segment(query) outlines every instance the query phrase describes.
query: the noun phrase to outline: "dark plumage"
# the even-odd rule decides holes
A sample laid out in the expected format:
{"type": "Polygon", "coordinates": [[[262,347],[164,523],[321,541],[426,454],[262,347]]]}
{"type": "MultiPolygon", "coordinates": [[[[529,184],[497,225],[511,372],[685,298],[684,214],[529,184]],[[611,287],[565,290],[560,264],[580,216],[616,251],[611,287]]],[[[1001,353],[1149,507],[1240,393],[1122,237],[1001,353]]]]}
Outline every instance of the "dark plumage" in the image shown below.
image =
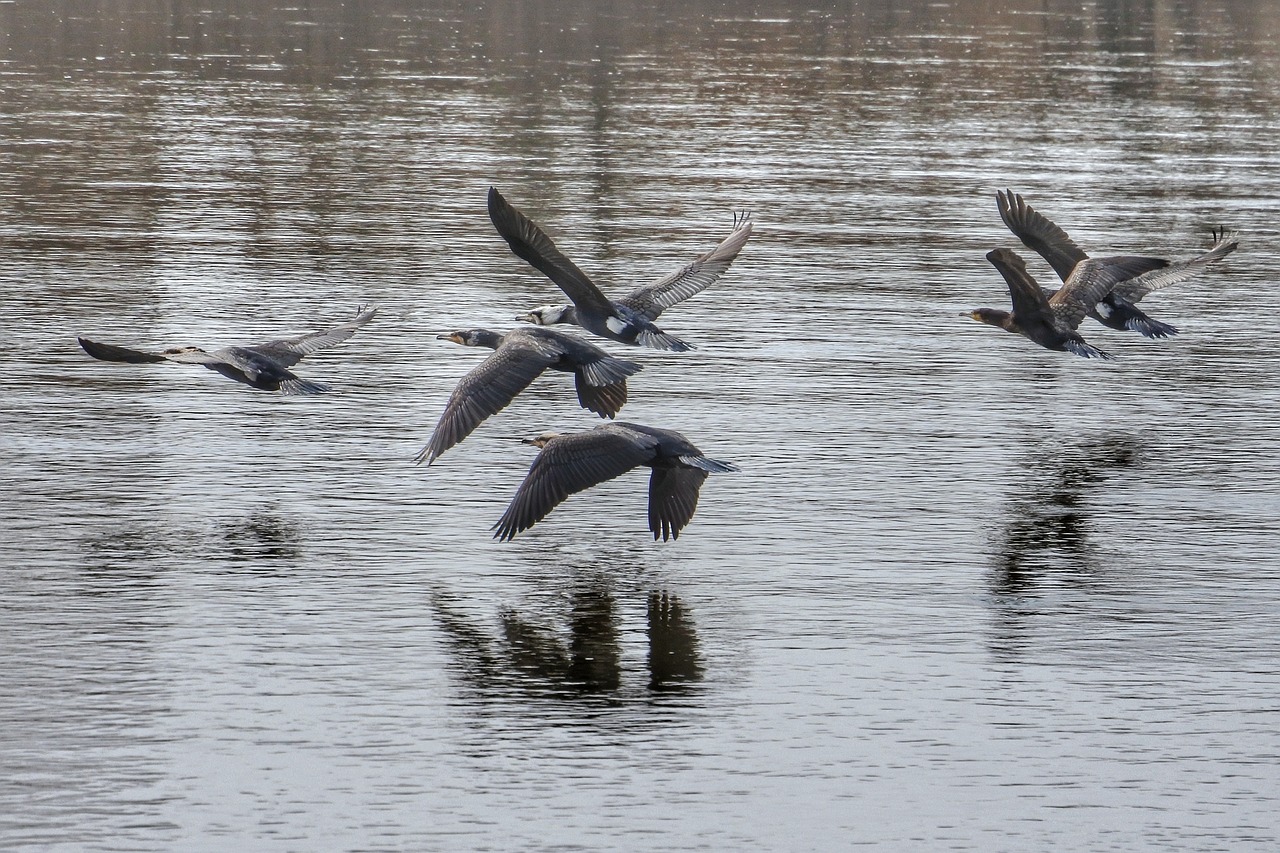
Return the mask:
{"type": "Polygon", "coordinates": [[[504,541],[533,526],[570,495],[616,477],[642,464],[651,468],[648,517],[653,538],[674,539],[690,521],[696,508],[700,487],[709,474],[738,471],[735,465],[707,458],[681,434],[674,431],[622,422],[606,424],[586,432],[570,434],[546,433],[524,442],[543,448],[501,519],[494,526],[494,537],[504,541]]]}
{"type": "Polygon", "coordinates": [[[360,327],[371,320],[377,312],[376,308],[368,310],[361,308],[353,320],[326,330],[249,346],[232,346],[208,352],[198,347],[190,346],[172,348],[157,352],[140,351],[80,338],[76,339],[87,354],[99,360],[132,363],[155,363],[167,361],[190,364],[200,364],[229,378],[261,390],[278,391],[286,395],[318,394],[330,390],[328,386],[299,378],[288,369],[310,354],[346,340],[360,327]]]}
{"type": "MultiPolygon", "coordinates": [[[[1154,257],[1142,260],[1160,263],[1149,272],[1121,281],[1088,312],[1089,316],[1112,329],[1137,331],[1148,338],[1164,338],[1178,333],[1175,327],[1152,318],[1136,307],[1136,303],[1151,292],[1192,277],[1204,267],[1221,259],[1237,248],[1236,235],[1223,232],[1214,234],[1214,244],[1208,252],[1194,258],[1172,262],[1154,257]]],[[[1077,264],[1089,257],[1064,230],[1032,208],[1019,194],[1006,190],[997,193],[997,206],[1003,221],[1024,244],[1042,256],[1065,283],[1077,264]]],[[[1133,260],[1127,256],[1095,259],[1104,264],[1133,260]]]]}
{"type": "Polygon", "coordinates": [[[577,324],[597,335],[622,343],[675,351],[692,349],[690,345],[658,328],[654,323],[662,311],[700,292],[726,272],[750,236],[752,228],[748,213],[735,216],[734,231],[717,247],[656,284],[637,287],[618,301],[611,300],[571,261],[559,251],[549,237],[525,215],[510,205],[496,189],[491,187],[488,196],[488,209],[493,224],[515,254],[549,277],[572,301],[573,305],[548,305],[537,308],[517,319],[542,325],[561,323],[577,324]]]}
{"type": "Polygon", "coordinates": [[[642,370],[640,363],[615,357],[571,333],[535,327],[524,327],[502,335],[486,329],[458,331],[437,338],[465,345],[493,348],[496,352],[463,377],[451,395],[437,426],[424,449],[415,457],[415,461],[430,464],[447,450],[462,441],[487,418],[503,409],[548,368],[574,374],[577,393],[581,406],[603,417],[613,418],[627,400],[626,378],[642,370]]]}
{"type": "Polygon", "coordinates": [[[1076,265],[1060,289],[1049,297],[1027,271],[1024,260],[1010,249],[998,248],[989,252],[986,257],[1003,276],[1008,286],[1013,308],[1012,313],[989,308],[977,309],[966,314],[976,320],[1019,334],[1048,349],[1071,352],[1082,357],[1111,359],[1111,356],[1089,344],[1075,331],[1087,312],[1120,281],[1150,270],[1157,259],[1130,257],[1099,260],[1086,259],[1076,265]]]}

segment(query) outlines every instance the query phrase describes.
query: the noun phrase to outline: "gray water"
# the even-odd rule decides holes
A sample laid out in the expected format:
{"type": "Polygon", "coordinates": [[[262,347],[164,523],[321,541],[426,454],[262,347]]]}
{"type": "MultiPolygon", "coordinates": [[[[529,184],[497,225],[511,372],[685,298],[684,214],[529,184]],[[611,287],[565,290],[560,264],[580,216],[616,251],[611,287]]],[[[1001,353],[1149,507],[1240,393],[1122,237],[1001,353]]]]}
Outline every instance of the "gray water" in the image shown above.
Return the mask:
{"type": "MultiPolygon", "coordinates": [[[[846,4],[829,12],[791,3],[467,3],[169,4],[0,4],[0,548],[0,848],[75,850],[1274,850],[1280,830],[1280,427],[1277,422],[1280,10],[1266,0],[846,4]],[[521,436],[594,427],[564,375],[547,375],[429,469],[412,465],[457,381],[485,355],[434,337],[474,325],[510,329],[518,312],[559,299],[558,290],[507,251],[484,212],[491,183],[548,229],[561,248],[613,293],[663,276],[726,236],[735,210],[752,210],[757,231],[726,277],[661,320],[695,352],[612,351],[644,361],[622,419],[681,430],[707,454],[743,468],[707,481],[696,517],[677,542],[655,543],[646,530],[643,470],[578,495],[510,544],[489,535],[535,454],[521,436]],[[994,191],[1016,188],[1090,252],[1192,256],[1220,225],[1240,231],[1241,249],[1209,273],[1152,296],[1143,307],[1183,332],[1166,342],[1082,326],[1115,362],[1079,360],[958,316],[1009,298],[985,251],[1016,244],[995,212],[994,191]],[[195,366],[107,364],[86,357],[75,336],[140,347],[251,343],[344,322],[363,303],[382,306],[373,324],[297,368],[334,393],[293,399],[249,389],[195,366]]],[[[1042,282],[1053,273],[1024,250],[1042,282]]]]}

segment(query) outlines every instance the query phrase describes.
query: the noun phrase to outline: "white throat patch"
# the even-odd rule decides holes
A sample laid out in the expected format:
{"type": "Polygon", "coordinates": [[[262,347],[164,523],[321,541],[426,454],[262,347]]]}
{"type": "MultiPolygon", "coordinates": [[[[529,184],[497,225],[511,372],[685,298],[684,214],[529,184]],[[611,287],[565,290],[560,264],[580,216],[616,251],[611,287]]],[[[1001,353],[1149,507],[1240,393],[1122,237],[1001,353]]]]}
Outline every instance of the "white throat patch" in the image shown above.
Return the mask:
{"type": "Polygon", "coordinates": [[[533,310],[530,315],[539,325],[551,325],[561,322],[567,310],[566,306],[545,305],[533,310]]]}

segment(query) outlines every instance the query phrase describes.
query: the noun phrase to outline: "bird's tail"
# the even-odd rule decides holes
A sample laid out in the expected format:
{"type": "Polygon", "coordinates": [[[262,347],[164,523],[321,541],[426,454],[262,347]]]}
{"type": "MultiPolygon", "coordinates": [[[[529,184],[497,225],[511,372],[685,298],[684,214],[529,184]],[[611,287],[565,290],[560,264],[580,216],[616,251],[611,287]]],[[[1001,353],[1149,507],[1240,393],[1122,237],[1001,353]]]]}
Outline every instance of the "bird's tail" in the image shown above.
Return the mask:
{"type": "Polygon", "coordinates": [[[1064,345],[1064,349],[1078,356],[1089,358],[1097,358],[1107,360],[1113,360],[1113,356],[1081,340],[1069,340],[1064,345]]]}
{"type": "Polygon", "coordinates": [[[587,384],[593,386],[604,386],[616,384],[637,373],[643,369],[643,365],[637,362],[612,356],[605,356],[595,361],[582,365],[581,372],[587,384]]]}
{"type": "Polygon", "coordinates": [[[637,341],[639,345],[661,350],[680,352],[692,350],[693,346],[672,335],[658,330],[644,329],[637,336],[637,341]]]}
{"type": "Polygon", "coordinates": [[[1161,322],[1143,314],[1139,316],[1129,318],[1124,324],[1127,329],[1138,332],[1148,338],[1166,338],[1178,334],[1179,330],[1175,327],[1169,324],[1161,322]]]}
{"type": "Polygon", "coordinates": [[[685,464],[710,473],[724,473],[739,472],[739,467],[731,463],[721,461],[702,456],[679,456],[680,461],[685,464]]]}
{"type": "Polygon", "coordinates": [[[320,383],[298,378],[281,380],[280,385],[280,394],[295,396],[300,395],[315,395],[329,392],[331,387],[320,383]]]}

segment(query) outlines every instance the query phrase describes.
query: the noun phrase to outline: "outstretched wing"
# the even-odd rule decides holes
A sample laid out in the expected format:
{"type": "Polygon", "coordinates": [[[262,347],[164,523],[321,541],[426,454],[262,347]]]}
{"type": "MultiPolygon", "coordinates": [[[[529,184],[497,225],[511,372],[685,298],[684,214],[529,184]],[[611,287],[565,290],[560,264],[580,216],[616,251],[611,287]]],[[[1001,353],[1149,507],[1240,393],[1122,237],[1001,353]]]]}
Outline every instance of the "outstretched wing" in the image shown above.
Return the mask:
{"type": "Polygon", "coordinates": [[[530,470],[504,514],[494,526],[494,537],[505,541],[534,525],[570,495],[616,477],[651,459],[656,441],[650,437],[605,426],[587,432],[557,436],[549,441],[531,466],[530,470]]]}
{"type": "Polygon", "coordinates": [[[751,235],[753,225],[748,212],[735,216],[735,230],[716,247],[676,272],[654,284],[638,287],[619,301],[651,320],[655,319],[666,309],[700,292],[712,284],[727,271],[751,235]]]}
{"type": "Polygon", "coordinates": [[[614,314],[613,304],[587,276],[559,251],[549,237],[525,215],[509,204],[496,188],[490,187],[488,194],[488,211],[494,227],[508,244],[513,252],[549,278],[564,292],[577,307],[605,315],[614,314]]]}
{"type": "Polygon", "coordinates": [[[155,363],[169,360],[164,356],[158,353],[140,351],[113,345],[100,343],[78,336],[77,341],[87,354],[96,359],[107,361],[134,363],[155,363]]]}
{"type": "Polygon", "coordinates": [[[377,314],[378,308],[366,310],[361,308],[354,319],[326,330],[308,333],[296,337],[271,341],[261,344],[245,347],[268,357],[284,367],[294,366],[305,356],[347,340],[362,326],[370,321],[377,314]]]}
{"type": "Polygon", "coordinates": [[[1088,257],[1064,230],[1029,206],[1020,195],[1009,190],[997,191],[997,205],[1001,218],[1012,233],[1029,248],[1037,252],[1050,264],[1061,280],[1066,281],[1076,264],[1088,257]]]}
{"type": "Polygon", "coordinates": [[[1077,328],[1087,313],[1119,283],[1152,270],[1162,268],[1168,264],[1164,259],[1136,256],[1114,256],[1100,259],[1087,259],[1077,264],[1062,286],[1048,301],[1057,316],[1073,329],[1077,328]]]}
{"type": "Polygon", "coordinates": [[[660,536],[664,541],[677,538],[681,530],[689,523],[696,509],[700,488],[709,475],[704,469],[676,467],[672,468],[654,468],[650,480],[649,506],[648,511],[649,528],[656,540],[660,536]]]}
{"type": "Polygon", "coordinates": [[[627,386],[625,378],[613,384],[593,385],[588,382],[582,369],[580,368],[575,371],[575,386],[581,407],[602,417],[612,419],[627,402],[627,386]]]}
{"type": "Polygon", "coordinates": [[[516,343],[504,343],[490,356],[463,377],[451,395],[436,428],[424,448],[415,458],[415,462],[430,464],[444,452],[462,441],[486,419],[506,407],[558,358],[558,354],[538,347],[516,343]]]}
{"type": "Polygon", "coordinates": [[[1131,303],[1136,303],[1150,293],[1192,277],[1197,274],[1206,266],[1216,262],[1227,256],[1238,247],[1237,235],[1233,233],[1224,233],[1217,236],[1215,243],[1208,252],[1189,260],[1172,262],[1165,266],[1117,284],[1113,291],[1115,295],[1131,303]]]}
{"type": "Polygon", "coordinates": [[[1025,262],[1017,253],[1005,248],[996,248],[987,253],[987,259],[999,271],[1006,282],[1009,291],[1015,318],[1020,325],[1027,326],[1037,321],[1052,324],[1052,312],[1044,292],[1027,270],[1025,262]]]}

